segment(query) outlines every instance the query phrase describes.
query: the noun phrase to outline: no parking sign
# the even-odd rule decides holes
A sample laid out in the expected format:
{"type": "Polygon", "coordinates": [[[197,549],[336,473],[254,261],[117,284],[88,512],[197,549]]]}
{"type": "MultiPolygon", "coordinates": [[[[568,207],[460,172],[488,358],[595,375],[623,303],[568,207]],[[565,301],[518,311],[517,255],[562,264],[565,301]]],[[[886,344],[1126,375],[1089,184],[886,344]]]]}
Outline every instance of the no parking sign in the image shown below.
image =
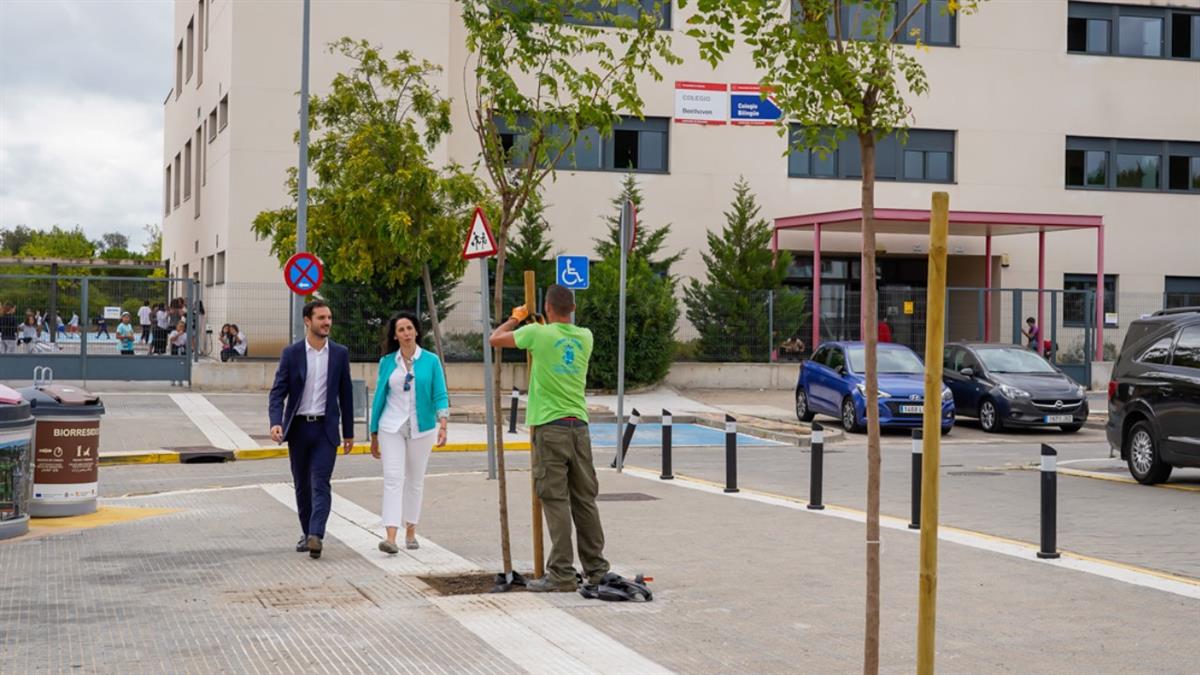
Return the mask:
{"type": "Polygon", "coordinates": [[[322,284],[324,275],[323,265],[319,258],[309,252],[300,252],[289,258],[284,267],[284,281],[292,292],[302,295],[308,295],[317,291],[322,284]]]}

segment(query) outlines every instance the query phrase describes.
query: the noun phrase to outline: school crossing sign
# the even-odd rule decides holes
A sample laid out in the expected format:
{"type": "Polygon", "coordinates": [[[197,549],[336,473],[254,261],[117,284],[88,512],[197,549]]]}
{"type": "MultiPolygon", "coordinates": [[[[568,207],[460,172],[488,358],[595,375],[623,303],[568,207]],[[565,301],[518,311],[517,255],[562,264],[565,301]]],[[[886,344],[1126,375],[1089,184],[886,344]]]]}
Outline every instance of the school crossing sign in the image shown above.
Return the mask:
{"type": "Polygon", "coordinates": [[[480,206],[476,207],[472,221],[464,246],[462,256],[465,260],[488,257],[496,254],[498,249],[485,215],[480,206]]]}

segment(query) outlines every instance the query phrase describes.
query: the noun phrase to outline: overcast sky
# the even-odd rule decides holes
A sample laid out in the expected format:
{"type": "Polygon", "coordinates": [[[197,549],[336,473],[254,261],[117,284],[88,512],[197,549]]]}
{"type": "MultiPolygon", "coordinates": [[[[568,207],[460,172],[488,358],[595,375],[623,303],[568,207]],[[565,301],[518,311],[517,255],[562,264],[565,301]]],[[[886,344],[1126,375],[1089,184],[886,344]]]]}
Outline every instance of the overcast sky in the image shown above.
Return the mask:
{"type": "Polygon", "coordinates": [[[172,0],[0,0],[0,229],[24,224],[39,228],[80,225],[92,240],[111,230],[128,234],[135,250],[144,243],[143,226],[148,223],[161,224],[162,103],[172,85],[172,0]]]}

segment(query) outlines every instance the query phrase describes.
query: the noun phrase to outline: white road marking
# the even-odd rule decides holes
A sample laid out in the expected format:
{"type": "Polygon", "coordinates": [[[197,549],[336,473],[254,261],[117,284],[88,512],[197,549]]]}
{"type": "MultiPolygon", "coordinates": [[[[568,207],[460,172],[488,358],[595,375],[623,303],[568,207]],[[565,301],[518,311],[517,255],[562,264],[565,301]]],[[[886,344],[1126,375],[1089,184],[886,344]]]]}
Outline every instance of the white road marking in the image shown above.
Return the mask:
{"type": "MultiPolygon", "coordinates": [[[[1190,598],[1200,600],[1200,581],[1191,581],[1174,575],[1153,573],[1121,564],[1063,552],[1059,559],[1040,559],[1035,556],[1038,547],[941,525],[938,535],[941,540],[1017,558],[1032,563],[1069,569],[1190,598]]],[[[865,523],[867,514],[857,510],[828,505],[825,510],[809,510],[803,500],[786,499],[741,488],[739,493],[724,493],[721,487],[677,476],[671,481],[660,481],[657,472],[626,466],[623,473],[630,476],[722,496],[778,506],[811,514],[865,523]]],[[[909,529],[907,520],[881,515],[880,522],[881,527],[911,534],[919,534],[918,530],[909,529]]]]}
{"type": "Polygon", "coordinates": [[[170,394],[171,398],[206,437],[214,447],[230,450],[259,448],[259,444],[210,402],[201,394],[170,394]]]}
{"type": "MultiPolygon", "coordinates": [[[[563,673],[630,673],[663,674],[671,672],[627,647],[596,628],[533,595],[522,593],[490,595],[436,596],[429,598],[430,602],[529,673],[549,675],[563,673]]],[[[348,545],[370,562],[386,572],[403,576],[456,573],[485,572],[482,568],[420,536],[421,548],[416,551],[403,550],[393,557],[377,551],[379,516],[335,493],[326,533],[348,545]]],[[[290,509],[295,510],[293,487],[287,483],[261,484],[263,490],[290,509]]]]}

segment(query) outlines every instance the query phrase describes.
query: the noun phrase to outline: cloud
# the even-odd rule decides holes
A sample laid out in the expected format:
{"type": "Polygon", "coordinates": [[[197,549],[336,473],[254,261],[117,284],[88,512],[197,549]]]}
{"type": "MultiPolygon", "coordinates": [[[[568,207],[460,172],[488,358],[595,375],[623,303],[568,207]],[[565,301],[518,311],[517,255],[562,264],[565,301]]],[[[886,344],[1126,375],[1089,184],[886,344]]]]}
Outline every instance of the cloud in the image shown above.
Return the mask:
{"type": "Polygon", "coordinates": [[[0,228],[23,224],[38,227],[81,225],[91,239],[113,230],[129,235],[135,248],[144,242],[143,224],[161,222],[162,100],[171,86],[171,19],[174,5],[168,0],[122,1],[81,0],[74,2],[52,1],[0,0],[0,228]]]}

